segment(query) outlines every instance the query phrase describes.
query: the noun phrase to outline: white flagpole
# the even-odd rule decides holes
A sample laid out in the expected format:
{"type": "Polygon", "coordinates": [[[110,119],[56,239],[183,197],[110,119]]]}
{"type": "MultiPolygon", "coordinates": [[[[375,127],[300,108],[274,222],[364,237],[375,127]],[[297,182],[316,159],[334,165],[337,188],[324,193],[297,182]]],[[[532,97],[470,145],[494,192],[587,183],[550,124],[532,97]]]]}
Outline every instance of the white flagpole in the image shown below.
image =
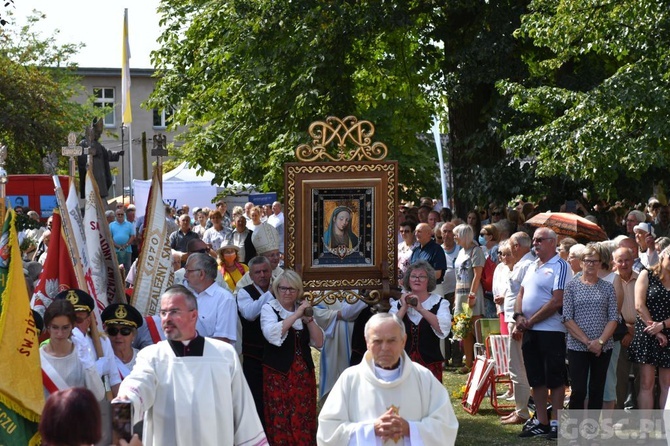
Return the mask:
{"type": "Polygon", "coordinates": [[[449,207],[448,201],[446,181],[446,175],[444,165],[440,131],[440,124],[439,119],[435,115],[432,130],[436,145],[439,163],[443,202],[443,207],[449,207]]]}
{"type": "Polygon", "coordinates": [[[129,138],[128,150],[129,166],[130,202],[133,203],[133,195],[132,182],[134,177],[133,164],[132,131],[131,125],[132,121],[132,110],[130,96],[130,91],[131,83],[129,61],[131,55],[128,34],[128,10],[126,7],[124,10],[123,34],[122,51],[122,125],[127,125],[129,138]]]}

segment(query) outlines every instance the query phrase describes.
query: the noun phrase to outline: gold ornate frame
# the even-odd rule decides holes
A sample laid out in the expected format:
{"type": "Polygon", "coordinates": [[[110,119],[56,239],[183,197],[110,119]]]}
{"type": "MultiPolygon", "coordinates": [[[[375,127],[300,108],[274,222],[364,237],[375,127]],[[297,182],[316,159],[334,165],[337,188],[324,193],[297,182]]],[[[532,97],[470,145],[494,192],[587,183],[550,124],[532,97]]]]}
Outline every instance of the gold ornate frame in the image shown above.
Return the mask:
{"type": "Polygon", "coordinates": [[[312,123],[308,129],[313,143],[300,145],[296,150],[297,163],[285,163],[285,237],[285,267],[295,269],[302,277],[306,294],[314,305],[322,301],[332,303],[336,300],[354,302],[359,299],[373,303],[389,296],[389,290],[397,284],[396,265],[397,261],[396,212],[398,167],[396,161],[384,161],[388,150],[382,142],[371,142],[375,127],[368,121],[361,121],[352,116],[342,119],[332,117],[312,123]],[[346,248],[327,246],[324,230],[328,228],[330,216],[334,206],[347,207],[351,221],[350,232],[357,241],[346,248]]]}

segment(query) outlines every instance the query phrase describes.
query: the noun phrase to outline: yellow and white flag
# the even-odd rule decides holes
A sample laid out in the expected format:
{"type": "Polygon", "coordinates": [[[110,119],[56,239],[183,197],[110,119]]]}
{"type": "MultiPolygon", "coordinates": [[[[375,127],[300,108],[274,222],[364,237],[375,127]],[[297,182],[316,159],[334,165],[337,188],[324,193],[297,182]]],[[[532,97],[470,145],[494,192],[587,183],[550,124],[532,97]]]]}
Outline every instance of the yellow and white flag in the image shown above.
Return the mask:
{"type": "Polygon", "coordinates": [[[130,96],[130,89],[131,85],[129,61],[131,55],[128,34],[128,9],[126,8],[124,11],[122,58],[122,124],[128,124],[132,123],[132,116],[130,96]]]}
{"type": "Polygon", "coordinates": [[[15,445],[38,445],[39,441],[37,426],[44,402],[41,372],[38,335],[30,306],[26,287],[13,211],[9,209],[0,240],[0,359],[0,416],[2,427],[0,431],[0,444],[15,445]]]}
{"type": "Polygon", "coordinates": [[[131,303],[136,308],[145,316],[157,314],[160,297],[172,283],[174,274],[172,267],[172,259],[165,211],[157,168],[154,171],[147,205],[143,241],[137,265],[137,273],[131,303]]]}

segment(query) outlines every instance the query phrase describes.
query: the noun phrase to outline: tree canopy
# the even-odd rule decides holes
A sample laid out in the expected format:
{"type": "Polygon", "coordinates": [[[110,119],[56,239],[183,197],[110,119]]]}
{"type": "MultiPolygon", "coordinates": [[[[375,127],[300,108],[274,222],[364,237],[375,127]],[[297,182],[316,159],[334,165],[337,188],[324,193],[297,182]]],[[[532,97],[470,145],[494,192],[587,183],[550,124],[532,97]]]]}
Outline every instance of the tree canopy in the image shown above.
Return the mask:
{"type": "Polygon", "coordinates": [[[397,159],[401,167],[401,180],[406,188],[436,194],[439,189],[436,166],[436,153],[432,139],[417,137],[429,129],[435,106],[428,88],[437,69],[425,51],[439,52],[435,44],[425,43],[427,22],[422,13],[407,14],[393,2],[218,1],[166,0],[160,6],[165,28],[160,40],[161,48],[154,55],[159,81],[150,102],[151,107],[175,106],[172,125],[188,125],[180,156],[216,173],[218,180],[239,179],[260,184],[267,190],[283,190],[283,162],[294,160],[294,149],[306,141],[309,123],[331,116],[343,117],[351,115],[372,121],[376,127],[376,140],[385,142],[390,150],[389,159],[397,159]]]}
{"type": "Polygon", "coordinates": [[[670,128],[666,123],[670,102],[670,10],[666,1],[660,0],[533,0],[516,34],[519,39],[529,39],[541,50],[526,58],[531,75],[522,81],[508,80],[499,82],[500,91],[509,96],[511,107],[527,116],[534,124],[506,140],[504,145],[517,156],[535,159],[538,174],[544,176],[565,175],[574,180],[590,183],[595,191],[610,197],[625,196],[630,193],[631,181],[642,179],[651,187],[652,181],[666,176],[670,160],[670,128]]]}
{"type": "Polygon", "coordinates": [[[178,156],[216,173],[218,181],[242,180],[259,184],[266,190],[283,190],[283,163],[292,160],[295,147],[307,140],[306,130],[312,121],[352,115],[374,122],[378,139],[389,146],[389,159],[399,160],[402,198],[437,195],[439,188],[437,159],[432,137],[426,137],[434,115],[440,117],[449,136],[450,158],[460,213],[470,206],[517,195],[552,195],[585,188],[611,197],[631,191],[620,186],[637,178],[650,179],[668,164],[668,130],[664,124],[668,100],[668,12],[662,0],[505,0],[498,2],[460,0],[438,3],[431,0],[394,0],[309,2],[302,0],[163,0],[159,8],[164,30],[153,58],[158,71],[158,84],[148,103],[153,108],[175,107],[172,125],[188,125],[178,156]]]}
{"type": "Polygon", "coordinates": [[[81,130],[90,119],[92,108],[73,101],[82,88],[73,72],[75,66],[69,62],[70,58],[79,49],[79,45],[56,46],[54,37],[44,39],[32,32],[30,27],[42,17],[38,14],[30,17],[27,25],[16,31],[10,26],[0,29],[0,142],[8,146],[7,169],[8,173],[39,173],[43,171],[42,158],[55,149],[60,154],[60,147],[66,144],[68,132],[81,130]]]}

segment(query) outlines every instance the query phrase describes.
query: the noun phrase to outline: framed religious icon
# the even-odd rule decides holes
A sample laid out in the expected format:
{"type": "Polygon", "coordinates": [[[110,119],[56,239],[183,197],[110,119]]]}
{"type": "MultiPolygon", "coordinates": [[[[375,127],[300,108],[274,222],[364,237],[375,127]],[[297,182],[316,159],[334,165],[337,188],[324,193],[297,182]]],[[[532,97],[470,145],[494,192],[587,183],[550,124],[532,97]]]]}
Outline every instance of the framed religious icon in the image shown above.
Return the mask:
{"type": "MultiPolygon", "coordinates": [[[[372,161],[298,162],[285,164],[285,267],[295,269],[302,277],[305,291],[342,290],[383,290],[396,285],[397,242],[396,238],[397,162],[372,159],[372,161]]],[[[367,121],[350,121],[328,118],[333,121],[313,123],[309,133],[319,135],[321,141],[331,138],[340,143],[348,137],[336,138],[338,130],[343,134],[356,134],[350,127],[367,121]],[[349,124],[346,132],[343,124],[338,128],[337,123],[349,124]]],[[[304,153],[314,154],[320,149],[318,144],[301,153],[298,147],[297,157],[304,160],[304,153]]]]}

